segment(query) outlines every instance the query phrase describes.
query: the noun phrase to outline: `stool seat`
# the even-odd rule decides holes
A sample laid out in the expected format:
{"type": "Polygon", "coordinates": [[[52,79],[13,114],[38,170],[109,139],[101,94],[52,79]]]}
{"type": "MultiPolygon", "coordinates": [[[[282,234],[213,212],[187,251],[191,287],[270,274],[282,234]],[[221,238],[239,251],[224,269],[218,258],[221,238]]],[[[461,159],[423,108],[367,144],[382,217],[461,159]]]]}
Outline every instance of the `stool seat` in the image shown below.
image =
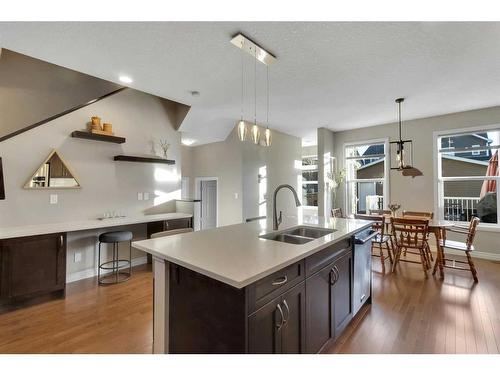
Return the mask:
{"type": "Polygon", "coordinates": [[[128,231],[112,231],[114,232],[110,232],[102,233],[99,237],[99,241],[103,243],[112,243],[119,242],[128,241],[132,240],[133,236],[132,232],[128,231]]]}

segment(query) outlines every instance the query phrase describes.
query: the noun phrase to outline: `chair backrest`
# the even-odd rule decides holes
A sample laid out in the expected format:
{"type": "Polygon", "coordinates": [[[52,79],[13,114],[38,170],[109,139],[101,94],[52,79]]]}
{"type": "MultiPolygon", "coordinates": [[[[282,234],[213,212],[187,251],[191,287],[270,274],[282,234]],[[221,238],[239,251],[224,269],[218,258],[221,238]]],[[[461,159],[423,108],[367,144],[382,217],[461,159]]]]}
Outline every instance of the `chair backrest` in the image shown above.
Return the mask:
{"type": "Polygon", "coordinates": [[[373,229],[378,231],[381,236],[384,236],[385,227],[385,217],[380,215],[374,215],[358,214],[354,214],[354,218],[364,220],[373,221],[372,227],[373,229]]]}
{"type": "Polygon", "coordinates": [[[469,249],[472,247],[472,246],[477,229],[477,225],[479,224],[480,220],[478,217],[473,217],[470,222],[469,229],[466,242],[468,250],[469,249]]]}
{"type": "Polygon", "coordinates": [[[392,233],[396,241],[396,243],[399,247],[416,248],[422,248],[428,236],[428,219],[420,219],[398,218],[391,217],[391,225],[392,233]]]}
{"type": "Polygon", "coordinates": [[[192,232],[193,232],[193,229],[191,228],[179,228],[181,229],[176,229],[159,232],[151,234],[151,238],[156,238],[168,236],[185,233],[192,232]]]}
{"type": "Polygon", "coordinates": [[[371,209],[369,211],[370,216],[371,215],[391,215],[391,211],[389,210],[371,209]]]}
{"type": "Polygon", "coordinates": [[[342,210],[341,208],[335,208],[331,209],[331,216],[335,218],[341,218],[343,217],[342,210]]]}
{"type": "Polygon", "coordinates": [[[416,217],[421,217],[431,219],[433,219],[433,212],[414,211],[410,211],[404,210],[403,213],[403,217],[407,216],[416,217]]]}

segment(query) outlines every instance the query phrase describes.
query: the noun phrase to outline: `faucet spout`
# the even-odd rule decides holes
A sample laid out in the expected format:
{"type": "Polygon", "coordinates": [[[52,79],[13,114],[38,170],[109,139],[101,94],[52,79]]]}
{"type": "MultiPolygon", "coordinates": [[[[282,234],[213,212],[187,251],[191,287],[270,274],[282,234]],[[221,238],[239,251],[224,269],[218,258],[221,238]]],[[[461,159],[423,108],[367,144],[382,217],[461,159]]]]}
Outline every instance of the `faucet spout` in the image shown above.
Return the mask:
{"type": "Polygon", "coordinates": [[[282,184],[277,187],[274,192],[273,201],[273,230],[278,230],[279,226],[279,225],[282,221],[282,211],[280,211],[279,216],[279,218],[277,214],[276,199],[278,193],[281,189],[286,188],[290,190],[293,194],[295,201],[295,203],[297,207],[301,206],[301,204],[299,200],[298,195],[296,191],[291,185],[287,184],[282,184]]]}

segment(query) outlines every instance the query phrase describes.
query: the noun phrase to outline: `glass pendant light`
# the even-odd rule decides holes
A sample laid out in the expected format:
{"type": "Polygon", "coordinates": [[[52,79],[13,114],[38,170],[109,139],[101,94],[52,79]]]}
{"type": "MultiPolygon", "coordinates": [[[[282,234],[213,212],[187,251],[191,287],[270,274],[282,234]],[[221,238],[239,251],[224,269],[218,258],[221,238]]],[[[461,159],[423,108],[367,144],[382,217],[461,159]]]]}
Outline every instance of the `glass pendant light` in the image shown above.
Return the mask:
{"type": "MultiPolygon", "coordinates": [[[[239,140],[243,142],[246,138],[247,129],[245,121],[243,120],[244,108],[244,60],[243,51],[241,54],[241,105],[240,120],[238,124],[237,132],[239,140]]],[[[243,43],[244,43],[243,39],[241,43],[242,45],[241,49],[242,47],[243,49],[243,43]]]]}
{"type": "Polygon", "coordinates": [[[271,146],[272,139],[271,132],[269,128],[269,68],[267,65],[266,69],[267,79],[267,104],[266,125],[266,129],[264,135],[264,145],[267,147],[271,146]]]}
{"type": "Polygon", "coordinates": [[[254,125],[252,126],[251,135],[252,140],[254,144],[258,145],[260,142],[260,131],[258,126],[257,125],[257,105],[256,101],[257,95],[257,87],[256,76],[257,74],[256,69],[257,63],[256,52],[256,48],[254,48],[254,102],[254,125]]]}

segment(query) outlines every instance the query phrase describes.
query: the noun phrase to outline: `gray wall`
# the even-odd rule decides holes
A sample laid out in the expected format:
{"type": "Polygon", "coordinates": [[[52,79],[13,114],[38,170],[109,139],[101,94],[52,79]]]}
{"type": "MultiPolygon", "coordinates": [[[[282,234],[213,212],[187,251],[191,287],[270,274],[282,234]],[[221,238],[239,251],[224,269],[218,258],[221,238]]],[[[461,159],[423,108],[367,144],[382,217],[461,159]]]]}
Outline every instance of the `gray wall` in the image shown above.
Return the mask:
{"type": "Polygon", "coordinates": [[[334,206],[332,194],[330,190],[326,188],[325,182],[327,170],[330,172],[332,163],[331,157],[335,156],[334,150],[335,148],[335,138],[334,134],[331,130],[324,128],[318,128],[317,133],[318,146],[317,144],[318,155],[318,215],[330,217],[331,215],[331,210],[334,206]]]}
{"type": "MultiPolygon", "coordinates": [[[[422,171],[424,175],[416,178],[404,177],[397,171],[390,171],[390,203],[402,203],[403,209],[423,211],[434,211],[434,192],[433,135],[434,131],[450,130],[485,125],[500,124],[500,107],[492,107],[483,109],[456,113],[440,116],[408,121],[403,122],[403,138],[413,140],[414,154],[414,165],[422,171]]],[[[397,138],[397,123],[388,124],[340,132],[335,132],[335,152],[341,165],[343,165],[343,147],[345,143],[390,137],[391,141],[397,138]]],[[[500,233],[496,231],[490,231],[480,230],[476,238],[476,249],[481,252],[494,253],[500,260],[500,233]]],[[[343,185],[337,195],[343,199],[339,202],[345,210],[343,185]]]]}
{"type": "MultiPolygon", "coordinates": [[[[164,197],[173,197],[177,191],[180,197],[181,156],[180,135],[172,126],[170,108],[172,104],[154,96],[129,89],[34,129],[0,143],[0,154],[3,160],[6,194],[6,200],[0,201],[0,227],[8,226],[94,219],[102,216],[105,211],[120,210],[128,216],[142,214],[153,207],[160,200],[137,201],[137,192],[156,193],[164,197]],[[22,189],[25,183],[54,147],[70,166],[81,184],[81,190],[30,190],[22,189]],[[83,129],[93,114],[113,124],[115,133],[128,139],[122,145],[71,138],[70,134],[74,130],[83,129]],[[120,154],[151,155],[151,140],[168,139],[171,146],[168,157],[176,161],[175,165],[117,162],[113,161],[113,156],[120,154]],[[58,194],[59,204],[49,205],[49,194],[58,194]]],[[[68,238],[68,271],[70,279],[72,273],[91,270],[95,267],[95,241],[99,231],[85,231],[71,234],[68,238]],[[74,263],[72,254],[76,251],[82,252],[82,262],[74,263]]],[[[145,225],[133,228],[140,238],[145,236],[145,225]]],[[[175,205],[167,205],[171,211],[175,210],[175,205]]],[[[135,257],[144,256],[136,252],[135,257]]]]}
{"type": "Polygon", "coordinates": [[[45,119],[76,106],[84,103],[120,88],[120,86],[110,82],[17,53],[2,48],[0,59],[0,138],[15,131],[45,119]]]}
{"type": "MultiPolygon", "coordinates": [[[[300,139],[274,130],[271,147],[256,146],[249,141],[240,142],[234,129],[225,141],[192,147],[183,147],[183,160],[187,161],[182,170],[182,175],[190,178],[190,192],[194,198],[194,181],[196,177],[218,177],[219,217],[219,226],[241,223],[247,218],[259,216],[258,212],[258,170],[262,165],[267,165],[268,185],[267,213],[270,217],[272,210],[272,193],[279,184],[287,183],[298,189],[298,177],[301,171],[294,166],[301,161],[301,152],[300,139]]],[[[277,201],[280,208],[284,214],[297,215],[297,210],[289,192],[281,192],[277,201]]]]}

